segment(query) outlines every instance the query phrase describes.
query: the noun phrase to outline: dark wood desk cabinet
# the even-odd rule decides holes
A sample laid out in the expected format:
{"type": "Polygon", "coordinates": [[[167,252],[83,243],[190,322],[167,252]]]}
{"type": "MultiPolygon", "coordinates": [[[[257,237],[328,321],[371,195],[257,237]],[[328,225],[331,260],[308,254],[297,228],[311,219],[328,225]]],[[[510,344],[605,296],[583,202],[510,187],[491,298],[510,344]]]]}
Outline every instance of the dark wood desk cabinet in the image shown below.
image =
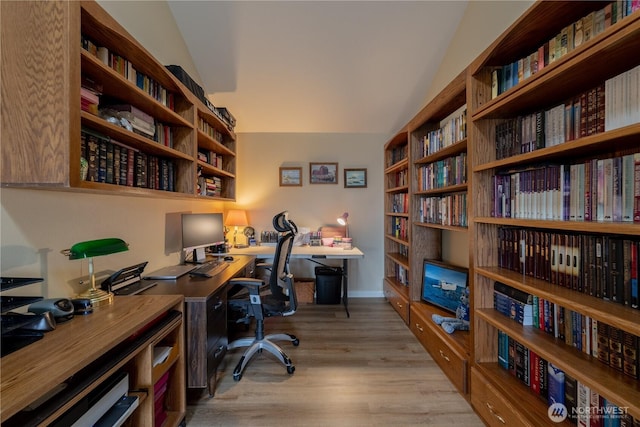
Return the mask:
{"type": "Polygon", "coordinates": [[[210,278],[191,278],[188,274],[174,281],[158,281],[158,285],[144,292],[146,294],[180,294],[184,296],[185,306],[185,333],[187,388],[192,389],[208,389],[209,395],[213,397],[215,390],[217,369],[226,352],[228,342],[226,317],[227,311],[226,285],[231,278],[238,277],[254,277],[255,257],[236,255],[227,268],[220,273],[210,278]]]}

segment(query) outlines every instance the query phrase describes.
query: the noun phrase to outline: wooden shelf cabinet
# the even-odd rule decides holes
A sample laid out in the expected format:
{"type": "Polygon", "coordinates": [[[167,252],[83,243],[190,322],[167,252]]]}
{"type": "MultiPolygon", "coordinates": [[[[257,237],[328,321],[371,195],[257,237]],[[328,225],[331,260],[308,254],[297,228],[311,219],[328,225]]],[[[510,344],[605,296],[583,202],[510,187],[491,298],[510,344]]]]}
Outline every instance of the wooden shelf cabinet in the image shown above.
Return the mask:
{"type": "MultiPolygon", "coordinates": [[[[492,76],[504,66],[526,57],[574,23],[595,12],[612,6],[612,2],[539,2],[535,3],[484,52],[469,68],[469,128],[468,143],[472,176],[470,187],[470,231],[473,244],[473,360],[471,372],[471,403],[488,425],[556,425],[547,414],[549,402],[498,364],[498,336],[500,331],[561,370],[568,376],[636,419],[640,418],[640,382],[600,361],[593,349],[576,348],[557,336],[533,326],[525,326],[500,314],[494,307],[494,282],[500,282],[544,300],[558,313],[571,311],[584,318],[587,325],[603,323],[635,336],[640,336],[640,311],[626,304],[603,298],[585,289],[562,286],[524,266],[524,271],[512,271],[501,264],[500,253],[504,229],[519,230],[523,233],[568,234],[583,242],[593,239],[618,239],[638,241],[640,226],[637,222],[617,222],[501,217],[496,213],[494,179],[496,175],[537,168],[541,165],[572,165],[639,153],[640,123],[631,123],[618,129],[590,128],[588,134],[578,133],[579,127],[563,143],[511,155],[499,155],[497,128],[506,122],[563,104],[577,108],[576,99],[605,85],[605,81],[640,65],[640,13],[636,11],[604,28],[589,39],[504,92],[492,95],[492,76]]],[[[587,258],[587,246],[580,246],[579,255],[587,258]]],[[[582,275],[585,264],[575,262],[582,275]]],[[[601,114],[595,108],[589,121],[601,114]]],[[[587,191],[580,193],[576,200],[585,197],[587,191]]],[[[525,237],[525,248],[532,244],[525,237]]],[[[569,191],[578,194],[573,186],[569,191]]],[[[563,425],[571,425],[568,418],[563,425]]]]}
{"type": "MultiPolygon", "coordinates": [[[[53,1],[49,2],[8,2],[1,5],[3,49],[2,54],[2,98],[13,100],[2,104],[2,175],[0,179],[3,186],[74,190],[165,198],[191,198],[235,200],[235,179],[236,137],[231,129],[94,1],[69,2],[53,1]],[[81,87],[88,87],[99,93],[100,107],[111,104],[126,104],[152,118],[156,133],[150,137],[97,115],[97,109],[81,109],[81,87]],[[86,130],[98,136],[96,153],[85,134],[86,130]],[[215,192],[201,191],[205,179],[218,186],[215,192]],[[88,174],[81,177],[81,158],[88,162],[88,174]],[[135,163],[135,168],[122,166],[117,157],[122,152],[122,162],[135,163]],[[198,152],[207,155],[203,161],[199,159],[198,152]]],[[[136,127],[135,119],[129,124],[136,127]]]]}
{"type": "Polygon", "coordinates": [[[409,323],[409,303],[410,299],[409,290],[410,247],[411,243],[409,209],[410,200],[409,189],[409,158],[408,133],[404,128],[390,140],[384,147],[384,159],[385,163],[384,178],[384,268],[383,291],[385,296],[405,322],[409,323]]]}
{"type": "Polygon", "coordinates": [[[470,332],[464,331],[449,335],[431,320],[434,313],[450,318],[453,314],[421,301],[423,265],[425,259],[442,260],[442,231],[446,230],[454,232],[467,231],[467,226],[456,221],[460,218],[467,218],[466,205],[460,201],[467,197],[467,139],[465,135],[466,119],[465,105],[467,101],[466,70],[461,73],[413,118],[406,127],[386,144],[385,149],[385,270],[383,289],[386,298],[462,394],[468,395],[471,346],[470,332]],[[428,222],[426,210],[436,206],[442,206],[441,198],[456,197],[457,203],[450,204],[452,216],[446,216],[444,220],[434,215],[428,222]],[[402,221],[407,229],[403,237],[393,233],[393,225],[402,221]],[[448,118],[463,117],[451,128],[448,118]],[[430,138],[432,144],[425,150],[425,138],[430,138]],[[397,177],[399,173],[405,178],[399,186],[397,177]],[[397,209],[398,201],[402,201],[403,209],[397,209]],[[431,199],[431,205],[428,209],[425,199],[431,199]],[[397,157],[398,152],[407,153],[397,157]],[[446,179],[448,173],[452,179],[446,179]]]}
{"type": "Polygon", "coordinates": [[[58,324],[55,330],[46,333],[44,338],[2,358],[0,385],[2,400],[0,419],[3,425],[48,425],[63,416],[84,398],[115,373],[126,372],[129,376],[129,395],[139,396],[139,405],[129,417],[133,426],[155,426],[156,391],[154,387],[162,376],[169,373],[162,404],[167,416],[164,426],[179,426],[185,418],[186,404],[183,317],[183,297],[179,295],[153,296],[135,296],[116,297],[113,304],[95,308],[93,313],[83,316],[76,316],[67,322],[58,324]],[[166,361],[154,367],[154,349],[158,345],[172,348],[166,361]],[[23,411],[35,402],[40,402],[36,410],[23,411]]]}

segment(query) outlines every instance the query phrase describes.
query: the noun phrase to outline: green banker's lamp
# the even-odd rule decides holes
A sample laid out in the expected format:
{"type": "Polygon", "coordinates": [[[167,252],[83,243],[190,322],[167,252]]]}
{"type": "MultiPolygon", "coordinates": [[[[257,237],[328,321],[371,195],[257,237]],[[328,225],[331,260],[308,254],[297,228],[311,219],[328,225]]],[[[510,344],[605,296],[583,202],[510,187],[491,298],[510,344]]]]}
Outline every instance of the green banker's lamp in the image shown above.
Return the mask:
{"type": "Polygon", "coordinates": [[[62,254],[69,257],[69,260],[88,258],[88,269],[91,285],[90,289],[77,296],[80,298],[85,298],[89,299],[94,307],[101,305],[109,304],[113,302],[113,294],[96,287],[93,261],[93,257],[112,254],[128,250],[128,244],[122,240],[117,238],[107,238],[83,242],[75,244],[69,249],[61,250],[62,254]]]}

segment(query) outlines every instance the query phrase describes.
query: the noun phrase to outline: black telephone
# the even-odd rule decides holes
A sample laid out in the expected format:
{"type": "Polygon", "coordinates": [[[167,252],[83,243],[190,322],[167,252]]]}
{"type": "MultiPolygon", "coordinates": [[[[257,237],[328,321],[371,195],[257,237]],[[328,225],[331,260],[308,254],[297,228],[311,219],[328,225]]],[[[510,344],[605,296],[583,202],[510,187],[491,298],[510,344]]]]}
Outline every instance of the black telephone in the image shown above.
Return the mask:
{"type": "Polygon", "coordinates": [[[107,278],[101,283],[101,288],[106,291],[110,292],[114,292],[131,284],[140,281],[142,273],[148,263],[147,261],[124,268],[117,271],[107,278]]]}

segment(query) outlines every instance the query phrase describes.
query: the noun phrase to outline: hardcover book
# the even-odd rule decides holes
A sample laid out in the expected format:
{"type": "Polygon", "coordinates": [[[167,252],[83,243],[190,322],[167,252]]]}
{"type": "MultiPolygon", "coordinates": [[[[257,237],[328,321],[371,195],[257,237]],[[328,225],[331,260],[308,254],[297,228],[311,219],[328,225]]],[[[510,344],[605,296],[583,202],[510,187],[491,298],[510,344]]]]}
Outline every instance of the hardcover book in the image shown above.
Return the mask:
{"type": "Polygon", "coordinates": [[[551,363],[548,363],[548,401],[549,405],[557,403],[565,404],[565,372],[551,363]]]}

